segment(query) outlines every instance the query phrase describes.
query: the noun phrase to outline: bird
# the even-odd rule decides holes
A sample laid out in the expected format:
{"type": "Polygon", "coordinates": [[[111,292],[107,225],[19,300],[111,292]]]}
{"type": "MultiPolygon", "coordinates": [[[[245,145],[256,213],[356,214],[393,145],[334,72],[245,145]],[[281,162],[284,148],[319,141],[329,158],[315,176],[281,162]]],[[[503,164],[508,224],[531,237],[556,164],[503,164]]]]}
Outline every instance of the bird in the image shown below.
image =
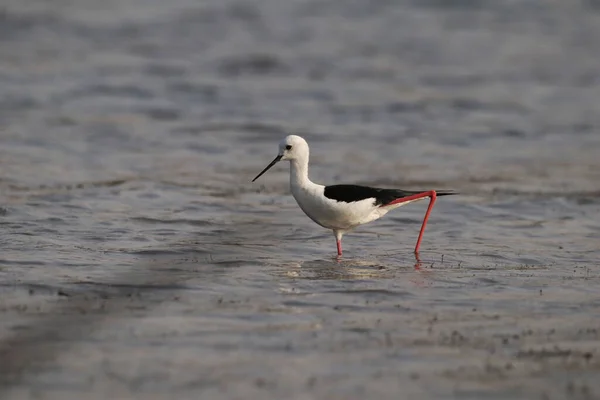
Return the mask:
{"type": "Polygon", "coordinates": [[[417,201],[429,198],[430,202],[424,217],[414,251],[418,255],[424,231],[437,197],[458,194],[451,190],[407,191],[409,190],[379,188],[349,184],[339,184],[326,186],[315,183],[310,180],[308,175],[309,157],[310,152],[308,142],[303,138],[296,135],[289,135],[279,142],[278,154],[273,161],[264,168],[251,182],[254,182],[280,161],[290,161],[290,188],[293,196],[302,210],[309,218],[322,227],[332,230],[336,240],[338,258],[342,256],[342,236],[359,226],[379,219],[395,208],[417,201]]]}

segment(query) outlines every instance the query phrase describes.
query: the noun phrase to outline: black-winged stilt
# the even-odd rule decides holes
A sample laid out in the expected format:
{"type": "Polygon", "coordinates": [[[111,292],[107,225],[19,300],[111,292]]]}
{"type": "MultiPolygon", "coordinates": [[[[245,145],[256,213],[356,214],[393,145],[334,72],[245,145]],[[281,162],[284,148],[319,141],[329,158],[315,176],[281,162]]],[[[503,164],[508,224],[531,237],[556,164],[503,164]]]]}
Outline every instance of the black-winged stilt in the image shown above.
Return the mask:
{"type": "Polygon", "coordinates": [[[378,219],[386,214],[391,210],[415,201],[430,198],[430,202],[424,217],[414,252],[418,253],[424,231],[429,217],[437,196],[453,195],[458,193],[451,191],[410,191],[394,189],[385,189],[354,185],[339,185],[325,186],[314,183],[308,178],[309,148],[307,143],[301,136],[289,135],[280,142],[278,155],[269,165],[252,180],[252,183],[279,161],[290,160],[290,181],[291,191],[298,204],[307,216],[319,225],[332,230],[336,239],[338,256],[342,255],[341,239],[344,234],[356,227],[378,219]]]}

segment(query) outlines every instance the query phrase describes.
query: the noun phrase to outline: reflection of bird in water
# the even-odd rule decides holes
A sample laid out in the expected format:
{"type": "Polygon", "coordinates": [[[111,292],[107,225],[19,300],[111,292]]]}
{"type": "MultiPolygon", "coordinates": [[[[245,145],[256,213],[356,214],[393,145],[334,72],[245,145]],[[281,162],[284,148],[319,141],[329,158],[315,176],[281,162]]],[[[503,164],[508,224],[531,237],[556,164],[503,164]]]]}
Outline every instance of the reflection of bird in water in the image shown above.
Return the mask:
{"type": "Polygon", "coordinates": [[[423,274],[427,275],[431,272],[426,270],[421,270],[421,263],[420,259],[416,257],[414,264],[409,263],[405,266],[398,266],[388,267],[379,262],[375,259],[367,259],[359,260],[355,259],[342,261],[338,260],[320,259],[305,261],[285,263],[276,269],[278,273],[289,278],[295,278],[313,280],[358,280],[381,279],[392,279],[403,273],[411,273],[410,281],[420,286],[423,286],[422,282],[423,274]],[[415,281],[413,278],[415,273],[417,274],[415,281]]]}
{"type": "Polygon", "coordinates": [[[421,270],[422,264],[422,262],[418,253],[416,251],[415,254],[415,260],[414,269],[417,270],[421,270]]]}
{"type": "Polygon", "coordinates": [[[295,135],[289,135],[280,142],[278,155],[266,168],[255,177],[253,181],[257,179],[279,161],[286,160],[290,161],[290,182],[292,194],[300,207],[315,223],[332,230],[336,238],[338,256],[342,255],[341,239],[345,233],[359,226],[378,219],[394,209],[415,201],[430,198],[430,202],[424,217],[414,252],[418,253],[423,234],[430,214],[437,196],[457,194],[452,191],[409,191],[394,189],[384,189],[353,185],[339,185],[325,186],[314,183],[308,178],[309,146],[303,138],[295,135]]]}

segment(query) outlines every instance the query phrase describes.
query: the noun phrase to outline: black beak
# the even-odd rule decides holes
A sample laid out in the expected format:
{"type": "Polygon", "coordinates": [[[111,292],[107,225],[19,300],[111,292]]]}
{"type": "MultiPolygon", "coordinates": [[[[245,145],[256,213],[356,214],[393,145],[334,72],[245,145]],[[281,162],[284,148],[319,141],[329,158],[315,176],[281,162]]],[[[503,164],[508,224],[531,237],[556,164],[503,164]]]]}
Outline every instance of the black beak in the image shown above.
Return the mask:
{"type": "Polygon", "coordinates": [[[261,176],[274,165],[281,160],[282,156],[283,155],[278,155],[266,168],[255,177],[252,181],[253,182],[259,178],[261,176]]]}

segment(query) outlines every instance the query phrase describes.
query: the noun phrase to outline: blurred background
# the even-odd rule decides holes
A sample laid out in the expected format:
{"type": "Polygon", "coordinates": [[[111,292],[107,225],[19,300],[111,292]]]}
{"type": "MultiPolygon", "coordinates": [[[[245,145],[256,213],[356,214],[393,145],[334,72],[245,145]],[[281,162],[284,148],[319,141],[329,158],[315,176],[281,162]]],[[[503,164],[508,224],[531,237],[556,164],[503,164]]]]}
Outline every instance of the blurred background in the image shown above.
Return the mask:
{"type": "Polygon", "coordinates": [[[599,395],[600,272],[600,3],[595,1],[387,0],[169,0],[1,0],[0,11],[0,398],[51,398],[299,398],[355,399],[366,398],[595,398],[599,395]],[[336,263],[334,236],[306,218],[288,192],[288,165],[278,165],[253,184],[249,182],[276,154],[278,141],[288,134],[302,135],[311,145],[311,180],[322,184],[353,183],[408,189],[455,189],[462,195],[438,200],[424,238],[419,267],[411,254],[426,204],[411,204],[344,237],[344,260],[336,263]]]}

